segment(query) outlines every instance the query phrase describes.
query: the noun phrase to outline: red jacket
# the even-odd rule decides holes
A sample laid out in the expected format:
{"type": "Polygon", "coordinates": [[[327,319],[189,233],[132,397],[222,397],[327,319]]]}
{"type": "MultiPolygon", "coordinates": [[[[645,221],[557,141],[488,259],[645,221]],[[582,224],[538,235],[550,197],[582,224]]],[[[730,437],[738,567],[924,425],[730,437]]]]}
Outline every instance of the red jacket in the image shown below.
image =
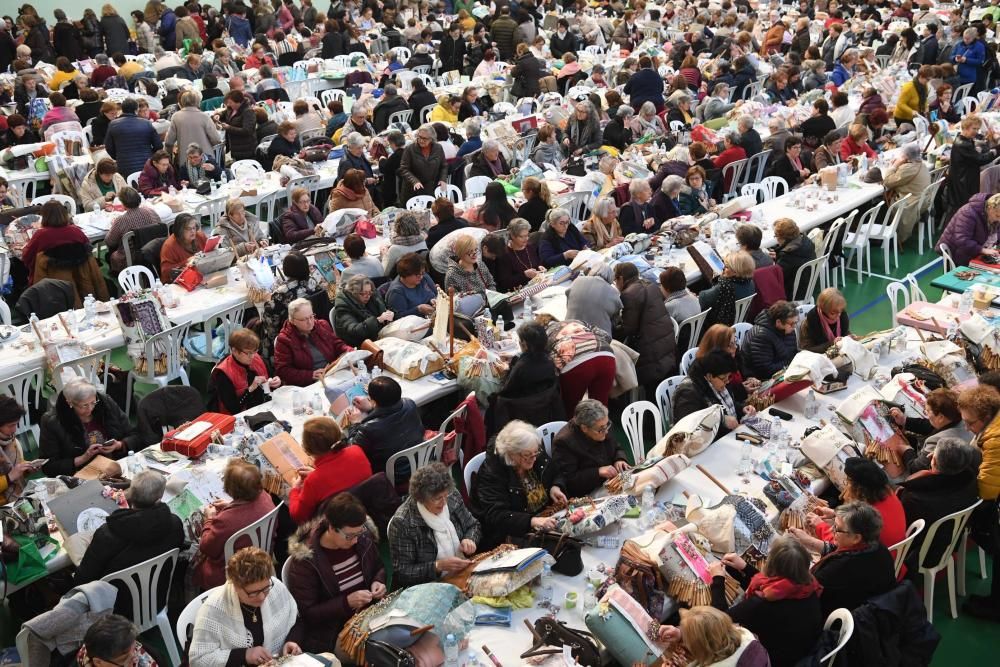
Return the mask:
{"type": "MultiPolygon", "coordinates": [[[[241,399],[249,387],[245,367],[235,360],[231,353],[217,364],[213,371],[217,370],[225,375],[230,381],[233,386],[237,398],[241,399]]],[[[250,367],[257,376],[268,377],[267,367],[259,354],[254,354],[250,367]]],[[[227,410],[220,399],[215,407],[220,413],[229,414],[227,410]]]]}
{"type": "MultiPolygon", "coordinates": [[[[203,590],[224,584],[226,580],[224,554],[225,543],[233,534],[260,519],[274,508],[273,500],[266,491],[262,491],[254,501],[234,504],[225,507],[203,525],[199,545],[200,560],[197,564],[194,575],[196,584],[203,590]]],[[[242,538],[235,543],[236,550],[250,545],[249,538],[242,538]]]]}
{"type": "Polygon", "coordinates": [[[289,491],[289,513],[294,522],[300,524],[312,518],[318,506],[326,499],[336,494],[351,488],[372,476],[372,470],[366,454],[359,446],[350,445],[341,449],[318,456],[314,461],[315,470],[308,475],[300,486],[294,487],[289,491]]]}
{"type": "Polygon", "coordinates": [[[299,332],[290,320],[286,320],[274,343],[274,361],[275,371],[285,385],[306,386],[313,382],[313,363],[308,344],[309,340],[321,351],[327,362],[331,362],[344,353],[354,349],[336,336],[330,324],[325,320],[317,319],[313,330],[308,338],[299,332]]]}
{"type": "Polygon", "coordinates": [[[843,140],[841,145],[840,154],[842,160],[847,161],[853,156],[865,154],[870,159],[877,159],[877,153],[865,142],[857,143],[849,136],[843,140]]]}
{"type": "Polygon", "coordinates": [[[28,270],[29,274],[29,283],[33,284],[34,265],[37,254],[58,246],[75,243],[85,245],[90,242],[82,229],[73,224],[63,227],[44,227],[36,231],[23,248],[21,260],[28,270]]]}
{"type": "MultiPolygon", "coordinates": [[[[879,541],[888,548],[905,539],[907,526],[905,512],[901,502],[895,493],[891,493],[884,499],[872,504],[872,507],[878,511],[882,518],[883,526],[879,541]]],[[[825,541],[833,541],[834,536],[832,527],[825,523],[817,526],[816,536],[825,541]]]]}
{"type": "MultiPolygon", "coordinates": [[[[734,146],[724,150],[715,157],[713,161],[713,165],[720,170],[730,163],[745,159],[747,158],[746,152],[741,146],[734,146]]],[[[732,174],[727,174],[724,186],[727,193],[731,187],[732,174]]]]}

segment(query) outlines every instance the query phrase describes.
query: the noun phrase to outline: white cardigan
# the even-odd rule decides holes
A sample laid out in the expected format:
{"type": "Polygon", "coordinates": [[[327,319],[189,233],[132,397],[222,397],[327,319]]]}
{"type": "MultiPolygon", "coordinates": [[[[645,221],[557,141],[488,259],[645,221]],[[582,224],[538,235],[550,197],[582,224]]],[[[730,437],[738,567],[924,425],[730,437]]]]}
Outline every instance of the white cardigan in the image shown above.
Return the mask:
{"type": "MultiPolygon", "coordinates": [[[[235,587],[229,582],[212,590],[197,614],[189,654],[191,667],[225,667],[232,649],[253,647],[251,633],[245,628],[235,587]]],[[[297,614],[297,605],[287,588],[277,578],[271,578],[272,588],[261,608],[264,636],[263,646],[272,654],[279,654],[296,620],[297,614]]]]}

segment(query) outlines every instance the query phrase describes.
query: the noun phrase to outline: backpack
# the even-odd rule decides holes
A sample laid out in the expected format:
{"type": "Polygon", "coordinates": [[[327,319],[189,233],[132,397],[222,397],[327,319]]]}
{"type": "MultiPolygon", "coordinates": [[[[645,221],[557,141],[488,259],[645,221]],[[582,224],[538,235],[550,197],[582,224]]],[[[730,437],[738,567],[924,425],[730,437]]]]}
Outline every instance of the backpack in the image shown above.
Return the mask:
{"type": "Polygon", "coordinates": [[[48,109],[45,99],[37,97],[31,101],[28,110],[28,123],[35,129],[40,128],[43,119],[48,109]]]}

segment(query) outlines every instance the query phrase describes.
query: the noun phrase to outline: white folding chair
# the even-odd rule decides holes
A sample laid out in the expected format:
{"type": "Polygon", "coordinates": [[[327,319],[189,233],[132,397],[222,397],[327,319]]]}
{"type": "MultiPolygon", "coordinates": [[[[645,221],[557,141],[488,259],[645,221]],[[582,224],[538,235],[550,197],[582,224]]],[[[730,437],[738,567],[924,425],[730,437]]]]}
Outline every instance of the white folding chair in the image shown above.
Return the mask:
{"type": "Polygon", "coordinates": [[[262,232],[269,237],[269,225],[276,217],[277,205],[278,199],[285,194],[280,190],[273,190],[268,193],[261,196],[256,205],[256,213],[262,227],[262,232]]]}
{"type": "MultiPolygon", "coordinates": [[[[965,566],[968,542],[971,532],[968,526],[959,540],[957,548],[957,561],[958,565],[957,580],[957,591],[959,596],[966,596],[966,568],[965,566]]],[[[986,553],[982,547],[977,545],[980,575],[980,578],[984,580],[987,578],[986,553]]]]}
{"type": "Polygon", "coordinates": [[[571,221],[578,227],[582,225],[586,217],[587,208],[592,196],[592,192],[574,192],[564,195],[559,201],[559,206],[567,210],[570,214],[571,221]]]}
{"type": "Polygon", "coordinates": [[[424,195],[415,195],[408,200],[405,205],[407,210],[417,211],[429,209],[435,201],[435,197],[424,195]]]}
{"type": "Polygon", "coordinates": [[[76,215],[77,213],[77,205],[75,200],[71,197],[67,195],[55,194],[50,194],[37,197],[32,200],[32,205],[42,205],[49,201],[56,201],[62,204],[69,212],[71,216],[76,215]]]}
{"type": "Polygon", "coordinates": [[[106,391],[111,363],[111,350],[106,348],[73,360],[59,363],[52,370],[52,384],[56,391],[60,392],[70,380],[77,378],[84,378],[96,386],[102,391],[106,391]]]}
{"type": "MultiPolygon", "coordinates": [[[[187,604],[178,617],[175,627],[177,641],[182,650],[185,648],[189,639],[188,633],[193,629],[198,612],[209,596],[217,588],[213,588],[197,596],[187,604]]],[[[286,564],[292,560],[287,559],[286,564]]]]}
{"type": "Polygon", "coordinates": [[[11,311],[5,300],[0,299],[0,324],[9,325],[11,324],[11,311]]]}
{"type": "Polygon", "coordinates": [[[389,126],[397,123],[401,123],[410,128],[413,111],[408,109],[395,112],[390,115],[388,119],[389,126]]]}
{"type": "Polygon", "coordinates": [[[756,293],[735,301],[735,313],[734,324],[744,323],[745,319],[753,300],[756,296],[756,293]]]}
{"type": "Polygon", "coordinates": [[[924,577],[924,602],[929,623],[933,623],[933,609],[934,591],[936,575],[943,569],[946,571],[950,608],[952,618],[957,618],[956,590],[955,585],[955,566],[953,557],[959,537],[964,535],[965,526],[972,513],[984,500],[980,499],[967,508],[940,518],[931,525],[922,543],[918,560],[918,570],[924,577]],[[924,562],[928,552],[935,540],[938,531],[951,524],[951,537],[947,547],[941,554],[936,563],[928,564],[924,562]]]}
{"type": "MultiPolygon", "coordinates": [[[[281,580],[287,587],[288,581],[288,577],[293,558],[286,558],[283,564],[281,571],[281,580]]],[[[391,518],[390,521],[391,524],[391,518]]]]}
{"type": "Polygon", "coordinates": [[[493,180],[485,176],[476,176],[467,179],[465,184],[466,190],[466,199],[470,199],[476,197],[484,195],[486,187],[493,180]]]}
{"type": "Polygon", "coordinates": [[[321,176],[316,174],[290,179],[286,186],[286,192],[288,207],[292,207],[292,192],[299,187],[304,188],[310,192],[311,200],[314,205],[317,200],[318,192],[320,188],[321,176]]]}
{"type": "Polygon", "coordinates": [[[839,635],[837,644],[832,651],[823,656],[820,660],[821,667],[833,667],[837,655],[846,645],[852,636],[854,629],[854,620],[850,610],[843,608],[832,610],[824,625],[824,630],[830,630],[838,621],[840,624],[839,635]]]}
{"type": "Polygon", "coordinates": [[[44,369],[39,367],[0,380],[0,389],[5,394],[14,398],[25,409],[25,413],[18,422],[15,434],[22,442],[22,446],[25,452],[34,451],[39,445],[40,430],[38,424],[34,424],[29,420],[28,409],[33,403],[36,410],[39,406],[43,388],[45,383],[44,369]],[[31,446],[20,437],[30,433],[33,437],[35,445],[31,446]]]}
{"type": "Polygon", "coordinates": [[[792,291],[793,303],[814,303],[814,294],[816,286],[821,274],[825,271],[825,266],[829,260],[830,254],[825,254],[800,266],[796,273],[792,291]],[[793,298],[800,294],[800,285],[805,287],[802,299],[793,298]]]}
{"type": "Polygon", "coordinates": [[[942,255],[942,261],[943,273],[946,273],[955,269],[957,265],[951,254],[947,244],[943,243],[939,243],[938,248],[939,253],[942,255]]]}
{"type": "Polygon", "coordinates": [[[771,154],[771,149],[765,149],[758,153],[747,158],[748,162],[744,170],[745,177],[743,180],[747,183],[757,184],[763,180],[767,163],[771,154]]]}
{"type": "Polygon", "coordinates": [[[680,361],[679,368],[679,372],[686,377],[688,371],[696,356],[698,349],[697,347],[693,347],[684,352],[680,361]]]}
{"type": "Polygon", "coordinates": [[[183,385],[190,386],[186,370],[181,362],[181,348],[191,322],[186,322],[170,328],[147,339],[143,347],[145,365],[140,371],[137,367],[130,370],[127,378],[126,399],[126,414],[130,416],[130,411],[135,382],[165,386],[175,379],[180,379],[183,385]],[[162,360],[164,371],[161,375],[157,373],[157,360],[162,360]]]}
{"type": "Polygon", "coordinates": [[[737,196],[741,182],[741,177],[744,169],[748,163],[747,159],[733,161],[722,168],[722,184],[729,183],[729,187],[728,191],[724,193],[724,200],[728,201],[730,199],[737,196]]]}
{"type": "Polygon", "coordinates": [[[761,188],[762,197],[765,202],[787,193],[789,189],[788,183],[784,178],[776,176],[770,176],[761,180],[759,184],[761,188]]]}
{"type": "Polygon", "coordinates": [[[133,566],[105,576],[101,580],[112,584],[121,583],[130,596],[132,605],[131,621],[141,633],[156,627],[160,632],[172,664],[180,665],[180,656],[167,616],[167,606],[159,608],[158,600],[161,578],[166,577],[166,599],[168,599],[179,552],[177,548],[133,566]]]}
{"type": "Polygon", "coordinates": [[[880,241],[882,248],[884,261],[885,273],[889,275],[890,269],[889,252],[891,247],[893,252],[894,266],[899,267],[897,232],[903,209],[912,203],[912,194],[907,194],[889,206],[883,223],[873,223],[868,230],[868,246],[873,241],[880,241]]]}
{"type": "Polygon", "coordinates": [[[435,106],[438,106],[435,104],[433,105],[428,105],[422,108],[419,113],[419,119],[421,124],[429,122],[429,117],[435,106]]]}
{"type": "Polygon", "coordinates": [[[237,552],[236,544],[243,538],[249,539],[250,544],[245,546],[257,547],[270,554],[279,510],[284,502],[279,502],[277,506],[258,520],[239,530],[229,537],[225,543],[223,557],[225,563],[237,552]]]}
{"type": "Polygon", "coordinates": [[[464,200],[461,189],[457,186],[451,184],[447,184],[444,186],[439,186],[434,190],[434,198],[445,198],[450,200],[454,203],[462,203],[464,200]]]}
{"type": "Polygon", "coordinates": [[[669,377],[660,382],[655,391],[655,398],[665,425],[672,423],[672,412],[671,401],[674,390],[686,379],[686,375],[678,375],[669,377]]]}
{"type": "Polygon", "coordinates": [[[141,170],[130,174],[126,177],[126,181],[129,186],[137,190],[138,190],[139,186],[139,178],[141,175],[141,170]]]}
{"type": "Polygon", "coordinates": [[[652,416],[654,427],[654,442],[658,442],[664,436],[662,416],[658,406],[649,401],[637,401],[627,406],[622,414],[622,424],[631,448],[633,464],[637,465],[644,462],[646,453],[644,438],[644,427],[647,414],[652,416]]]}
{"type": "Polygon", "coordinates": [[[412,52],[409,48],[402,46],[390,48],[389,52],[395,54],[397,58],[397,62],[402,64],[407,62],[412,56],[412,52]]]}
{"type": "Polygon", "coordinates": [[[209,363],[215,363],[229,355],[229,337],[236,330],[242,328],[246,303],[241,303],[234,306],[230,306],[217,311],[206,317],[202,323],[203,331],[193,332],[185,339],[185,347],[191,357],[197,360],[209,363]],[[216,353],[216,339],[221,341],[220,351],[216,353]],[[200,338],[201,342],[195,342],[200,338]]]}
{"type": "Polygon", "coordinates": [[[884,205],[884,201],[879,200],[876,205],[862,214],[857,224],[857,232],[847,232],[843,241],[842,248],[850,253],[845,260],[845,267],[849,270],[852,259],[857,255],[858,261],[856,268],[858,283],[861,283],[866,259],[867,259],[868,273],[871,274],[871,267],[870,246],[868,242],[868,237],[870,230],[880,211],[884,205]]]}
{"type": "Polygon", "coordinates": [[[898,314],[907,308],[911,301],[911,296],[909,286],[903,282],[895,281],[888,284],[886,288],[886,292],[892,312],[892,321],[894,326],[898,324],[897,319],[898,314]],[[899,305],[900,297],[902,297],[902,306],[899,305]]]}
{"type": "Polygon", "coordinates": [[[262,178],[266,177],[266,173],[259,161],[252,159],[241,159],[233,162],[229,169],[233,175],[234,179],[247,178],[262,178]]]}
{"type": "Polygon", "coordinates": [[[463,472],[463,476],[466,493],[471,496],[473,476],[478,473],[484,462],[486,455],[484,451],[473,456],[465,466],[463,472]]]}
{"type": "Polygon", "coordinates": [[[688,349],[696,348],[699,342],[704,324],[707,316],[711,309],[708,309],[679,323],[678,327],[676,340],[680,339],[682,333],[687,329],[689,333],[687,340],[688,349]]]}
{"type": "Polygon", "coordinates": [[[745,322],[738,322],[733,325],[735,342],[738,349],[742,347],[742,343],[745,338],[753,328],[753,324],[745,322]]]}
{"type": "Polygon", "coordinates": [[[214,229],[224,213],[228,199],[226,196],[209,199],[199,204],[195,207],[193,213],[196,219],[200,221],[206,217],[209,219],[209,227],[214,229]]]}
{"type": "Polygon", "coordinates": [[[555,436],[568,422],[566,421],[553,421],[542,425],[536,428],[547,455],[551,458],[552,454],[552,442],[555,436]]]}
{"type": "Polygon", "coordinates": [[[895,574],[898,580],[900,571],[914,540],[923,530],[926,523],[924,519],[917,519],[910,524],[907,529],[905,538],[899,542],[889,547],[889,551],[894,557],[894,564],[895,574]]]}
{"type": "Polygon", "coordinates": [[[397,482],[396,477],[396,462],[405,459],[409,464],[410,474],[433,461],[440,460],[445,434],[439,433],[431,438],[419,444],[393,454],[386,463],[386,474],[391,484],[395,486],[397,482]]]}
{"type": "Polygon", "coordinates": [[[143,289],[142,278],[145,278],[150,288],[154,285],[156,278],[152,271],[147,267],[140,265],[127,266],[118,274],[118,282],[123,292],[131,292],[143,289]]]}
{"type": "Polygon", "coordinates": [[[760,204],[761,190],[761,186],[756,183],[752,183],[741,186],[740,193],[743,196],[753,196],[756,202],[760,204]]]}

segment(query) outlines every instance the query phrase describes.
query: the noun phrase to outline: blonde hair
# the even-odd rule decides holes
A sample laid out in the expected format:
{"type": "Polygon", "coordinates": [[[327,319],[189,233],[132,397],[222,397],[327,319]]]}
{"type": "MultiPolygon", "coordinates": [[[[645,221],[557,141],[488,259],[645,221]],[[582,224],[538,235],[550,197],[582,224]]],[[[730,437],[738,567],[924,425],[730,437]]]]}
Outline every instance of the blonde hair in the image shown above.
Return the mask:
{"type": "Polygon", "coordinates": [[[838,307],[842,309],[847,305],[846,299],[840,291],[833,287],[829,287],[821,291],[816,300],[816,306],[822,313],[826,313],[829,309],[838,307]]]}
{"type": "Polygon", "coordinates": [[[781,218],[776,220],[773,226],[774,237],[780,242],[788,241],[795,238],[802,233],[795,221],[789,218],[781,218]]]}
{"type": "Polygon", "coordinates": [[[704,666],[719,662],[733,655],[740,646],[742,636],[739,628],[726,613],[709,606],[698,606],[688,610],[681,610],[680,614],[681,618],[680,625],[682,641],[692,658],[691,665],[704,666]]]}
{"type": "Polygon", "coordinates": [[[724,262],[725,266],[729,268],[735,273],[737,277],[746,279],[752,278],[755,267],[755,263],[750,254],[745,251],[737,251],[727,255],[724,262]]]}
{"type": "Polygon", "coordinates": [[[268,553],[257,547],[247,547],[236,552],[229,560],[226,565],[227,581],[242,588],[251,584],[271,579],[274,575],[274,568],[272,558],[268,553]]]}
{"type": "Polygon", "coordinates": [[[466,234],[462,234],[457,236],[452,245],[452,253],[455,257],[460,258],[476,248],[477,243],[473,236],[466,234]]]}
{"type": "Polygon", "coordinates": [[[240,199],[236,198],[231,198],[226,202],[225,212],[227,216],[231,216],[235,211],[240,210],[245,210],[245,205],[240,199]]]}

